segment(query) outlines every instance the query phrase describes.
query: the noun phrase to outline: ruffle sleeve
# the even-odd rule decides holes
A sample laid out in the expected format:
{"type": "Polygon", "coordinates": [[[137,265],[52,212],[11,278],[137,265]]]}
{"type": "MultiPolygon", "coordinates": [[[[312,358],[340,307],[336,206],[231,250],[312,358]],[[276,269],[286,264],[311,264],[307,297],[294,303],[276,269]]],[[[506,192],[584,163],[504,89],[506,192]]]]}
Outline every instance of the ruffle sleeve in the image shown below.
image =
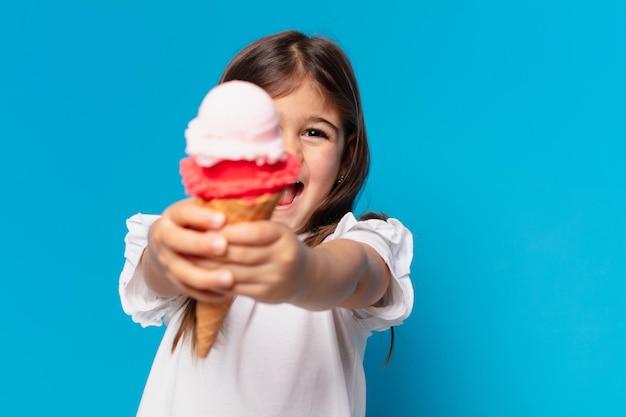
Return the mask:
{"type": "Polygon", "coordinates": [[[159,326],[167,322],[172,313],[180,306],[184,298],[180,296],[165,298],[159,296],[146,285],[140,261],[143,252],[148,243],[148,232],[151,225],[160,217],[156,215],[146,215],[139,213],[128,219],[126,223],[128,231],[125,237],[125,262],[119,280],[119,294],[124,312],[132,317],[132,320],[140,324],[144,327],[151,326],[159,326]]]}
{"type": "Polygon", "coordinates": [[[390,218],[385,221],[377,219],[358,221],[351,212],[342,218],[334,232],[327,240],[338,239],[349,239],[370,245],[376,250],[389,267],[392,277],[384,304],[361,309],[353,310],[353,315],[362,326],[370,330],[382,331],[392,326],[400,325],[410,314],[413,308],[414,296],[413,288],[410,278],[410,270],[413,254],[413,240],[411,232],[397,219],[390,218]]]}

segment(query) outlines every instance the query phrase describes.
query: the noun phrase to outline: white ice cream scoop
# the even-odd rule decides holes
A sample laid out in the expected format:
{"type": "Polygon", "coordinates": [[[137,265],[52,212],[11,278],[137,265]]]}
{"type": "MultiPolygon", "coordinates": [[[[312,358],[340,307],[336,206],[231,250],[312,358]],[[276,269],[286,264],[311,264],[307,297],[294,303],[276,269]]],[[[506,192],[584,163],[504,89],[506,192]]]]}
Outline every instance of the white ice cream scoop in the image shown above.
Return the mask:
{"type": "Polygon", "coordinates": [[[258,165],[274,163],[285,159],[286,155],[279,126],[279,118],[272,98],[267,92],[258,86],[249,82],[235,80],[223,83],[215,87],[206,95],[201,104],[197,116],[189,122],[188,127],[185,131],[185,137],[187,142],[186,153],[195,159],[197,164],[208,167],[224,160],[237,160],[256,161],[258,165]]]}

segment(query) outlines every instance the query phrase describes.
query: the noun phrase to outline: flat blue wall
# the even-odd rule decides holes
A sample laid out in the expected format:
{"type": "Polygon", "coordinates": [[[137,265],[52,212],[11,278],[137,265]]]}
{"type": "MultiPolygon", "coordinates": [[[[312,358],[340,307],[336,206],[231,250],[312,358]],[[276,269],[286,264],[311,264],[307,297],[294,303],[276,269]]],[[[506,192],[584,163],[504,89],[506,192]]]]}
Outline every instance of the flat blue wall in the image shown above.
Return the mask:
{"type": "Polygon", "coordinates": [[[182,131],[226,63],[243,46],[261,36],[289,28],[331,36],[347,50],[360,81],[373,152],[372,174],[358,209],[383,211],[402,220],[416,235],[413,275],[416,291],[414,314],[397,332],[392,364],[382,370],[390,333],[375,334],[368,349],[369,416],[487,417],[546,416],[626,416],[626,193],[624,161],[626,154],[626,3],[619,1],[503,1],[276,2],[144,1],[0,0],[0,176],[2,180],[0,275],[1,359],[0,408],[15,416],[43,416],[51,409],[64,416],[132,416],[163,329],[142,329],[121,312],[116,284],[123,261],[124,219],[136,212],[156,213],[183,195],[176,167],[185,147],[182,131]]]}

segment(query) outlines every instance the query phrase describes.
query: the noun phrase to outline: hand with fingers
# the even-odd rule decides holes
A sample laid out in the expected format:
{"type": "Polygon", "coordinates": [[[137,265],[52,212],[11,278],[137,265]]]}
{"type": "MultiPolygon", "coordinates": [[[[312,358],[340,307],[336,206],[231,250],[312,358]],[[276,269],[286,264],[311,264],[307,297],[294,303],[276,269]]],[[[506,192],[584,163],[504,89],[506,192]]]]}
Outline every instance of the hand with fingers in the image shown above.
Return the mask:
{"type": "Polygon", "coordinates": [[[200,264],[219,275],[223,271],[224,275],[233,278],[230,290],[234,294],[247,296],[262,302],[275,304],[285,302],[295,303],[306,290],[308,276],[307,265],[312,249],[301,242],[291,228],[283,224],[270,221],[255,221],[226,226],[218,232],[228,242],[222,256],[214,256],[200,264]]]}
{"type": "Polygon", "coordinates": [[[226,251],[226,241],[219,232],[225,223],[224,214],[200,207],[189,198],[173,204],[166,209],[161,218],[152,225],[148,237],[148,246],[142,259],[147,285],[163,297],[182,293],[192,298],[204,301],[218,301],[228,297],[224,291],[232,286],[232,276],[222,270],[207,267],[208,262],[224,255],[226,251]]]}

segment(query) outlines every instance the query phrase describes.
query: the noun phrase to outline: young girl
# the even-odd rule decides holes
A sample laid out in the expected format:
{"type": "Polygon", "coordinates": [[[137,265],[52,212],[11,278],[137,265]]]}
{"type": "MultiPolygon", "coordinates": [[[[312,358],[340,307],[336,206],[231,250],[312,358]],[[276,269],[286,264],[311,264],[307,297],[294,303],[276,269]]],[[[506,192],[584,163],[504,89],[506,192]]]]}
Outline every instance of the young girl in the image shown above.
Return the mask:
{"type": "Polygon", "coordinates": [[[358,221],[351,212],[355,200],[366,179],[369,166],[369,152],[359,93],[351,65],[339,46],[328,40],[290,31],[262,38],[242,50],[227,67],[219,82],[237,79],[252,82],[264,88],[273,98],[280,117],[280,125],[286,150],[300,158],[302,163],[297,181],[286,189],[270,221],[259,221],[225,226],[223,214],[198,207],[189,200],[173,203],[160,217],[137,214],[128,220],[124,269],[120,277],[120,293],[123,310],[142,326],[168,324],[153,364],[138,410],[138,416],[256,416],[364,416],[366,403],[363,359],[366,342],[373,330],[381,331],[400,324],[411,313],[414,292],[408,275],[412,257],[412,235],[399,221],[369,214],[358,221]],[[197,357],[191,347],[190,299],[213,301],[236,295],[215,346],[204,360],[197,357]]]}

